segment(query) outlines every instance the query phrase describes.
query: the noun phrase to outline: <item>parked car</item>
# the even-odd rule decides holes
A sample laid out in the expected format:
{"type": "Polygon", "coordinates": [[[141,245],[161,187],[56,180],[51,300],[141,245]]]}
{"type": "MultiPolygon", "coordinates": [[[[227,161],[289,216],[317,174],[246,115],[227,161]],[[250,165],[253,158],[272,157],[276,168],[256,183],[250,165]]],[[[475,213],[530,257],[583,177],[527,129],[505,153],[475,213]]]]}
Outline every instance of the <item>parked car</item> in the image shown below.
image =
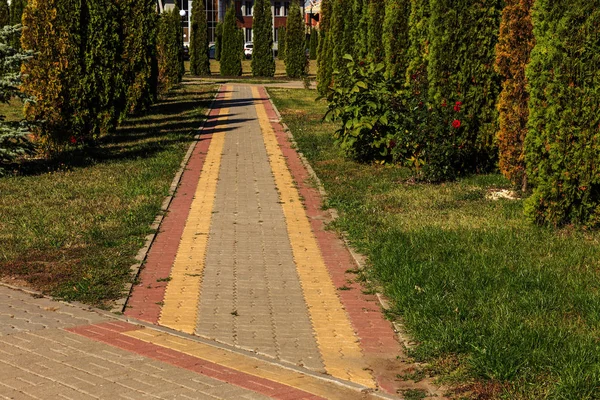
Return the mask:
{"type": "Polygon", "coordinates": [[[211,44],[208,49],[209,53],[209,58],[211,59],[215,59],[215,44],[211,44]]]}
{"type": "Polygon", "coordinates": [[[185,45],[183,47],[183,57],[185,61],[189,61],[190,59],[189,46],[185,45]]]}
{"type": "Polygon", "coordinates": [[[244,46],[244,54],[247,59],[249,59],[252,57],[253,49],[253,43],[251,42],[246,42],[244,46]]]}

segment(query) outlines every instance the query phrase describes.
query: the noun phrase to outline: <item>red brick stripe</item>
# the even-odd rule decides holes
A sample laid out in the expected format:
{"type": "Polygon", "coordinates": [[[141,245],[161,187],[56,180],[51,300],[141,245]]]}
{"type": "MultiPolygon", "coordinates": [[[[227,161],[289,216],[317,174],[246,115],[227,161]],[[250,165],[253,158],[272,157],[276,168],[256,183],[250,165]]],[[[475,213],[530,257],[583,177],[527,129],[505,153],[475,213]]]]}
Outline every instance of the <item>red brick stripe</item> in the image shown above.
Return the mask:
{"type": "Polygon", "coordinates": [[[216,98],[215,105],[209,113],[209,118],[201,132],[199,141],[196,145],[183,173],[181,180],[173,199],[161,224],[160,229],[150,249],[144,265],[140,272],[138,283],[134,288],[128,300],[125,315],[154,324],[158,323],[167,284],[164,279],[169,277],[177,252],[181,236],[185,225],[212,137],[212,132],[216,125],[221,106],[220,100],[226,95],[222,89],[216,98]]]}
{"type": "MultiPolygon", "coordinates": [[[[271,122],[281,149],[294,179],[298,184],[299,193],[304,199],[304,204],[314,233],[333,282],[336,287],[349,286],[352,290],[337,291],[355,330],[360,338],[360,346],[367,359],[372,360],[371,365],[374,374],[379,386],[388,393],[396,393],[398,385],[389,371],[385,371],[386,360],[393,360],[403,351],[390,324],[383,315],[375,295],[363,295],[361,285],[356,282],[349,284],[356,276],[345,271],[356,268],[356,264],[345,245],[334,232],[325,230],[325,225],[323,221],[325,214],[322,210],[322,199],[318,190],[308,184],[310,176],[296,151],[292,147],[282,125],[277,122],[271,122]]],[[[270,120],[279,120],[265,90],[262,86],[259,91],[270,120]]]]}
{"type": "Polygon", "coordinates": [[[134,353],[206,376],[268,396],[274,399],[285,400],[325,400],[323,398],[298,389],[232,369],[173,350],[124,335],[120,332],[135,330],[142,327],[126,323],[117,323],[121,325],[114,326],[109,323],[69,328],[67,331],[134,353]]]}

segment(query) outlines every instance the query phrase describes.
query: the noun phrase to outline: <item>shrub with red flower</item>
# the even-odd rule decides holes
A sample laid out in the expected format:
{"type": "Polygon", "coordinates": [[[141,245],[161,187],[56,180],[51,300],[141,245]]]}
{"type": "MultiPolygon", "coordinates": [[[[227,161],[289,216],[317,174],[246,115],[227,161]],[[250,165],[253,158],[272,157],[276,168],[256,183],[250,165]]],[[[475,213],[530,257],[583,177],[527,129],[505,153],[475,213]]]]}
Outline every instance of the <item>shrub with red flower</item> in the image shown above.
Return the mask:
{"type": "Polygon", "coordinates": [[[462,102],[458,101],[457,100],[454,107],[454,111],[459,112],[460,112],[461,108],[462,102]]]}
{"type": "Polygon", "coordinates": [[[456,129],[460,128],[461,124],[461,121],[457,119],[455,119],[452,123],[452,127],[456,129]]]}
{"type": "Polygon", "coordinates": [[[73,136],[71,136],[69,140],[71,144],[75,144],[77,143],[77,139],[73,136]]]}

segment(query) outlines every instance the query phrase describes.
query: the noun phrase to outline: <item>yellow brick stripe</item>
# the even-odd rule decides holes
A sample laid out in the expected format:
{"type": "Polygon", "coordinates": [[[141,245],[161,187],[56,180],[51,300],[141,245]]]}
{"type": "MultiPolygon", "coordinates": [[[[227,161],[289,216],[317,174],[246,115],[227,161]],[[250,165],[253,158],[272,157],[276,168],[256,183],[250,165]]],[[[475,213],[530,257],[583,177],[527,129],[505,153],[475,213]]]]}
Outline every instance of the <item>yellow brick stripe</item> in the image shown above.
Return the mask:
{"type": "MultiPolygon", "coordinates": [[[[198,302],[200,295],[201,284],[211,219],[225,138],[225,132],[217,132],[213,135],[201,173],[199,181],[180,242],[176,257],[171,271],[170,280],[166,288],[159,324],[193,335],[196,326],[198,302]]],[[[222,121],[229,112],[229,108],[222,108],[219,113],[218,121],[222,121]]],[[[222,87],[226,94],[224,100],[231,99],[231,94],[227,87],[222,87]]]]}
{"type": "Polygon", "coordinates": [[[184,338],[146,328],[123,333],[128,336],[142,341],[173,350],[247,374],[265,379],[298,389],[332,400],[364,400],[377,397],[361,393],[355,390],[343,387],[335,383],[327,381],[270,363],[227,350],[184,338]]]}
{"type": "MultiPolygon", "coordinates": [[[[366,370],[367,366],[360,349],[356,335],[337,295],[336,290],[327,269],[300,198],[270,122],[263,104],[257,101],[256,109],[264,140],[282,205],[294,258],[318,345],[327,372],[333,376],[374,388],[376,384],[370,373],[366,370]]],[[[261,98],[255,86],[252,90],[254,99],[261,98]]]]}

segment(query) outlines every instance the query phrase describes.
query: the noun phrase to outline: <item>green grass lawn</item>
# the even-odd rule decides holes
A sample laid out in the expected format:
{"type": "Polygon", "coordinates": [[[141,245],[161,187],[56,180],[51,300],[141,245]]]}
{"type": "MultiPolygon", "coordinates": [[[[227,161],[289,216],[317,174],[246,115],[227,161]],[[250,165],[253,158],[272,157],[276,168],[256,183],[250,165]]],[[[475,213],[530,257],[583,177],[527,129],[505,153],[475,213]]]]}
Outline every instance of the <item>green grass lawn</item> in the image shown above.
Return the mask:
{"type": "Polygon", "coordinates": [[[171,92],[147,114],[126,120],[115,135],[103,139],[96,148],[86,150],[76,149],[55,160],[32,159],[15,166],[16,174],[0,177],[0,277],[6,281],[29,286],[62,298],[103,306],[122,296],[123,284],[131,280],[129,269],[156,215],[187,149],[204,117],[204,111],[215,92],[213,86],[183,85],[171,92]]]}
{"type": "Polygon", "coordinates": [[[304,153],[323,182],[329,196],[327,206],[338,209],[341,217],[333,225],[370,259],[368,275],[392,301],[394,312],[419,344],[412,353],[416,360],[429,362],[427,372],[441,375],[443,380],[459,388],[454,393],[455,398],[556,399],[600,399],[600,233],[583,232],[570,228],[559,231],[533,226],[523,217],[523,200],[490,200],[485,196],[493,189],[509,188],[509,184],[499,175],[475,176],[440,185],[414,184],[407,170],[396,166],[363,165],[345,160],[333,142],[334,126],[321,121],[327,104],[314,101],[315,91],[268,89],[304,153]]]}

